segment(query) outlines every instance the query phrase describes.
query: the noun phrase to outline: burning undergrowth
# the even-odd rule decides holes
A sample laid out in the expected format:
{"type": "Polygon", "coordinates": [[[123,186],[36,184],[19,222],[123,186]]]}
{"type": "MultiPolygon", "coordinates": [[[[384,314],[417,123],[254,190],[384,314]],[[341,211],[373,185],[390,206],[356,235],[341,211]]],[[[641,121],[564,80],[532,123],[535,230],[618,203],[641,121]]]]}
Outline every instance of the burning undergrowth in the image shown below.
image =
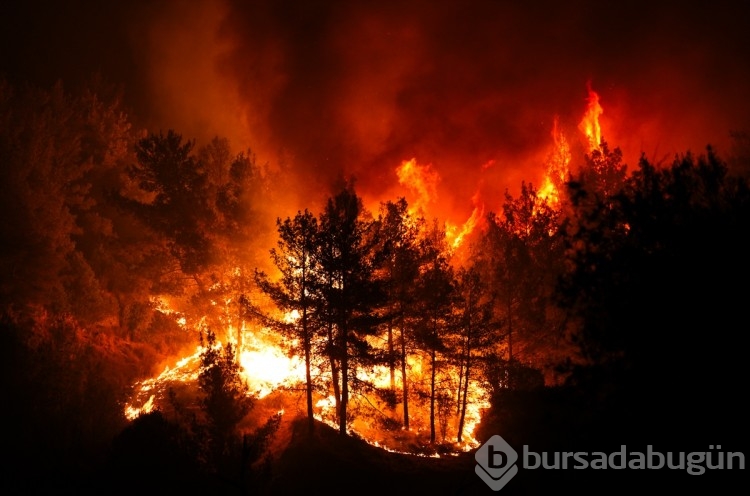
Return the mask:
{"type": "MultiPolygon", "coordinates": [[[[458,417],[455,398],[451,400],[444,394],[439,397],[440,407],[438,414],[440,442],[436,445],[430,445],[429,430],[429,378],[423,371],[424,361],[415,356],[409,360],[408,379],[413,386],[410,396],[413,406],[410,431],[404,430],[399,414],[402,407],[395,390],[390,389],[389,369],[383,365],[357,370],[352,379],[352,384],[357,393],[352,396],[349,411],[348,434],[388,451],[430,456],[466,451],[479,445],[472,435],[475,426],[481,419],[481,411],[489,406],[487,392],[477,384],[471,388],[471,398],[464,428],[464,443],[455,442],[458,417]]],[[[293,419],[305,415],[305,387],[304,366],[299,359],[289,354],[283,343],[284,338],[267,328],[242,332],[242,345],[237,352],[242,378],[247,385],[247,396],[254,400],[253,414],[244,422],[245,427],[256,426],[261,417],[278,413],[293,419]]],[[[125,405],[125,415],[132,420],[154,411],[159,411],[173,419],[177,414],[176,409],[199,410],[202,395],[198,383],[201,367],[201,355],[206,348],[199,346],[192,355],[187,356],[166,367],[159,375],[134,384],[132,396],[125,405]]],[[[330,373],[321,366],[315,371],[314,418],[334,428],[338,428],[335,401],[330,385],[330,373]]],[[[457,370],[444,370],[440,386],[447,391],[451,387],[455,391],[457,370]]],[[[395,385],[401,387],[400,378],[395,385]]]]}

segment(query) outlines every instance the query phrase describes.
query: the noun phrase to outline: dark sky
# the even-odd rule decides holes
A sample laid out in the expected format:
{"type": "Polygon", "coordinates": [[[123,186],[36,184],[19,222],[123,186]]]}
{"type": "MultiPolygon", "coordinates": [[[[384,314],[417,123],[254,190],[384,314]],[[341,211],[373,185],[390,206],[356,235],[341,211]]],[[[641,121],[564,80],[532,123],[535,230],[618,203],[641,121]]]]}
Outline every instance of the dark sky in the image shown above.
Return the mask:
{"type": "Polygon", "coordinates": [[[479,187],[490,208],[496,208],[506,187],[516,188],[522,179],[539,183],[552,142],[550,134],[556,116],[571,143],[580,140],[576,126],[584,113],[587,81],[601,96],[603,136],[611,147],[619,146],[632,169],[641,152],[658,161],[689,150],[700,154],[707,144],[729,153],[729,131],[750,131],[750,17],[746,2],[593,1],[465,1],[216,1],[93,1],[43,2],[6,0],[0,4],[0,73],[12,81],[48,85],[59,79],[72,88],[97,71],[111,82],[121,84],[137,122],[154,130],[172,128],[201,141],[216,135],[229,137],[238,149],[249,147],[274,166],[282,162],[297,173],[290,177],[290,190],[324,191],[338,174],[355,174],[363,191],[372,197],[391,197],[399,191],[394,170],[406,158],[430,165],[442,176],[438,199],[444,214],[458,217],[471,211],[470,197],[479,187]]]}

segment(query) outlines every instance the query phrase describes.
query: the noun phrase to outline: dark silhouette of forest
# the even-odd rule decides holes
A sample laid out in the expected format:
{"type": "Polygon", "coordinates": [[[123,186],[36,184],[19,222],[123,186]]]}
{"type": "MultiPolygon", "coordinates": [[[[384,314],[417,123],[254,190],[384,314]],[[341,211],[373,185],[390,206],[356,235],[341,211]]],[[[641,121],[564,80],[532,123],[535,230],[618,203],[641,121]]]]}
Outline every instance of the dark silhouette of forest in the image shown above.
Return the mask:
{"type": "MultiPolygon", "coordinates": [[[[607,142],[580,160],[553,204],[525,181],[517,197],[506,193],[501,211],[490,213],[458,252],[448,245],[441,221],[416,215],[403,197],[384,201],[374,213],[364,207],[354,179],[338,183],[325,202],[286,218],[272,212],[283,196],[283,167],[274,173],[258,164],[251,150],[236,154],[220,136],[202,147],[175,131],[143,132],[134,128],[116,93],[102,85],[71,93],[60,84],[50,88],[15,87],[0,80],[0,205],[0,326],[5,460],[1,484],[9,495],[50,489],[113,494],[137,491],[236,494],[300,491],[323,486],[335,494],[358,488],[344,480],[377,480],[368,487],[469,493],[489,491],[473,473],[472,452],[436,459],[386,453],[348,435],[348,426],[360,412],[356,398],[374,396],[391,410],[387,428],[408,431],[417,408],[427,412],[428,433],[412,439],[411,452],[431,455],[454,451],[462,439],[471,390],[481,385],[491,402],[474,434],[479,442],[499,433],[513,446],[532,445],[538,450],[615,450],[621,445],[657,445],[664,450],[703,450],[720,443],[725,451],[744,451],[747,445],[744,340],[750,266],[750,203],[748,137],[736,133],[737,151],[722,158],[710,148],[656,164],[644,156],[632,169],[607,142]],[[218,349],[225,310],[217,301],[231,301],[231,312],[274,329],[294,345],[289,350],[305,362],[303,415],[283,426],[282,416],[260,411],[240,375],[234,349],[228,342],[218,349]],[[122,412],[135,382],[160,372],[165,360],[193,349],[204,342],[199,379],[190,394],[173,390],[160,407],[129,422],[122,412]],[[337,431],[313,418],[313,396],[332,394],[337,431]],[[392,380],[386,388],[362,379],[357,372],[386,366],[392,380]],[[406,367],[414,356],[422,359],[425,381],[412,381],[406,367]],[[452,432],[442,425],[448,411],[459,420],[452,432]],[[291,321],[280,316],[293,309],[299,317],[291,321]]],[[[623,489],[637,487],[646,479],[615,474],[525,473],[504,491],[531,494],[574,483],[583,493],[614,481],[623,489]]],[[[725,474],[697,477],[660,473],[672,486],[723,487],[725,474]]]]}

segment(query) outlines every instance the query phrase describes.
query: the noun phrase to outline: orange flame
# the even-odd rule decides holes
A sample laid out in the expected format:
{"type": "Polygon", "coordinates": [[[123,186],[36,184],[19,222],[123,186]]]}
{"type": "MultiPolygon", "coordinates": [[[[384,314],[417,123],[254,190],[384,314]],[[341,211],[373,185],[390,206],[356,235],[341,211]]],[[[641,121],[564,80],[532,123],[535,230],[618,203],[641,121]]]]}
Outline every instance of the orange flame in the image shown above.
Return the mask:
{"type": "Polygon", "coordinates": [[[448,224],[446,231],[447,237],[451,240],[451,245],[454,250],[458,248],[462,244],[466,237],[472,233],[479,223],[484,215],[485,207],[484,203],[481,201],[479,191],[477,191],[472,198],[472,202],[474,206],[473,210],[469,218],[465,221],[460,230],[455,226],[448,224]]]}
{"type": "Polygon", "coordinates": [[[410,189],[417,197],[410,202],[411,206],[410,211],[417,215],[425,215],[429,204],[435,201],[437,197],[437,185],[440,180],[439,174],[432,169],[431,165],[419,165],[414,158],[403,161],[401,165],[395,170],[400,184],[410,189]]]}
{"type": "Polygon", "coordinates": [[[557,205],[560,199],[559,194],[559,189],[565,182],[569,174],[569,165],[571,161],[571,156],[570,147],[563,133],[559,128],[559,121],[556,116],[553,123],[552,135],[554,143],[553,151],[547,160],[547,171],[541,187],[538,192],[538,196],[543,199],[548,201],[550,205],[557,205]]]}
{"type": "Polygon", "coordinates": [[[587,109],[585,114],[579,125],[579,129],[587,138],[590,151],[596,150],[600,148],[602,136],[599,121],[599,116],[603,113],[603,109],[599,103],[599,96],[591,87],[590,81],[587,84],[588,95],[587,100],[587,109]]]}
{"type": "MultiPolygon", "coordinates": [[[[547,170],[538,193],[539,197],[547,201],[553,206],[558,204],[560,199],[559,191],[561,186],[566,182],[569,175],[569,168],[572,157],[570,147],[565,136],[559,126],[559,120],[556,115],[553,124],[552,135],[554,143],[553,150],[547,160],[547,170]]],[[[588,94],[586,111],[579,124],[578,128],[586,138],[589,152],[600,149],[602,139],[602,135],[599,117],[603,113],[603,109],[599,102],[600,97],[591,87],[590,81],[587,85],[588,94]]]]}

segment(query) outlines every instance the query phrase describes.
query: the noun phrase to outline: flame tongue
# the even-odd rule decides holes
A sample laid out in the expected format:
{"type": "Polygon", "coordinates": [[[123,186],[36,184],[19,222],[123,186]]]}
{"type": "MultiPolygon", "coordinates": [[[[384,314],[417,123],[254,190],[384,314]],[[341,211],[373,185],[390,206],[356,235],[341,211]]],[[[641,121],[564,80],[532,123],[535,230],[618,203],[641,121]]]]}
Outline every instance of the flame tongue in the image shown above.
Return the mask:
{"type": "MultiPolygon", "coordinates": [[[[427,217],[428,207],[437,200],[437,185],[440,180],[440,175],[429,165],[421,165],[417,163],[416,158],[403,161],[400,166],[395,169],[400,184],[410,189],[414,196],[409,202],[409,212],[415,215],[427,217]]],[[[458,248],[466,238],[479,224],[485,211],[485,204],[481,201],[479,189],[472,197],[473,210],[468,219],[460,226],[446,221],[446,235],[451,246],[454,250],[458,248]]],[[[483,170],[490,166],[486,163],[483,170]]]]}
{"type": "Polygon", "coordinates": [[[541,187],[538,193],[538,197],[548,201],[552,206],[558,204],[560,199],[559,194],[560,189],[567,179],[569,172],[569,167],[571,160],[571,156],[570,147],[563,133],[559,128],[558,118],[554,118],[552,134],[554,145],[552,153],[547,160],[547,171],[541,187]]]}
{"type": "Polygon", "coordinates": [[[480,199],[479,190],[472,196],[472,202],[474,206],[472,213],[459,230],[453,226],[447,232],[449,239],[452,237],[451,245],[454,250],[460,247],[467,236],[471,234],[480,222],[485,212],[485,205],[480,199]]]}
{"type": "Polygon", "coordinates": [[[588,141],[589,151],[599,150],[602,137],[599,121],[599,116],[604,112],[599,102],[599,96],[591,87],[590,82],[587,85],[588,94],[587,101],[587,109],[585,114],[579,125],[579,129],[586,137],[588,141]]]}
{"type": "Polygon", "coordinates": [[[426,215],[428,205],[434,202],[437,198],[437,185],[440,180],[439,174],[432,169],[431,165],[421,165],[417,163],[415,158],[403,161],[401,165],[395,170],[400,184],[410,189],[416,197],[410,201],[410,213],[418,215],[426,215]]]}
{"type": "MultiPolygon", "coordinates": [[[[569,173],[569,169],[572,158],[570,147],[559,125],[557,116],[554,120],[552,134],[554,145],[553,151],[547,160],[547,170],[538,193],[538,196],[554,205],[560,201],[559,192],[561,187],[567,180],[569,173]]],[[[599,102],[599,95],[591,88],[590,81],[587,85],[587,108],[578,126],[579,131],[585,136],[589,153],[601,149],[602,136],[599,118],[603,113],[603,109],[599,102]]]]}

